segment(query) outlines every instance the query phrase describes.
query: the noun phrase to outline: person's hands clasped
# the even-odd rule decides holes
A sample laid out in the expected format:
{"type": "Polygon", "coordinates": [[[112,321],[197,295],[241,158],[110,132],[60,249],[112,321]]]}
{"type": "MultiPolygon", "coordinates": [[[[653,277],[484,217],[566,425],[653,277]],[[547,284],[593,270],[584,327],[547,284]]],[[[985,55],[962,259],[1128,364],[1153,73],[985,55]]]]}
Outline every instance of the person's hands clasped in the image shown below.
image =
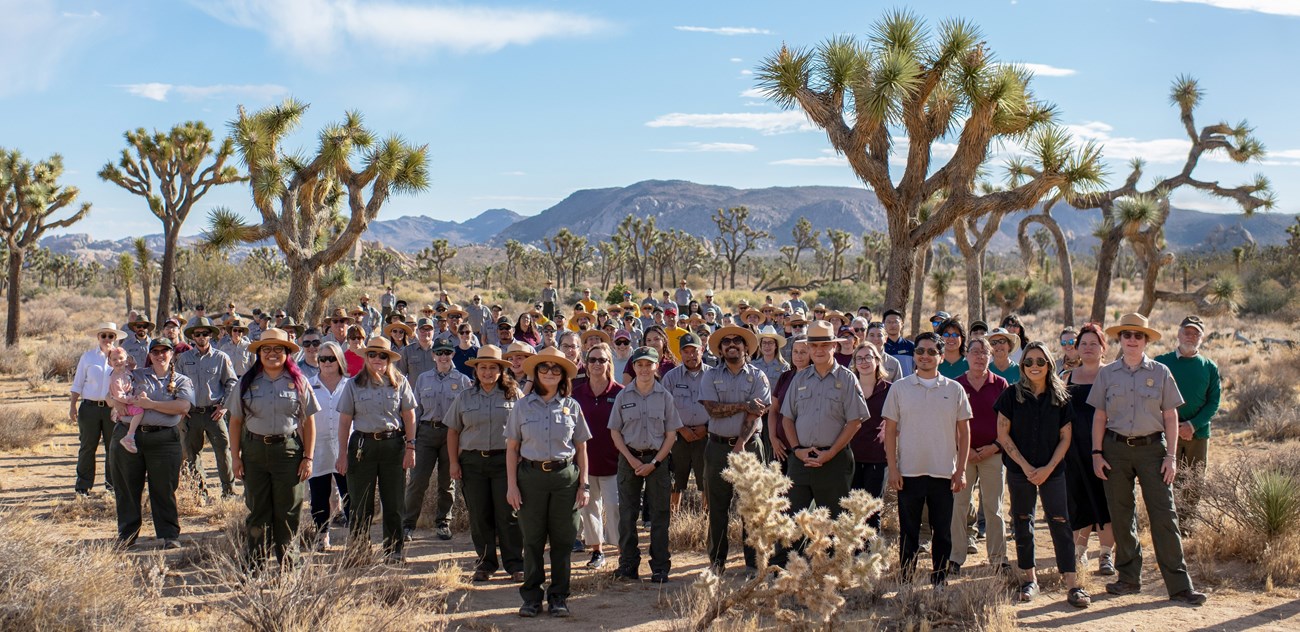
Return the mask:
{"type": "Polygon", "coordinates": [[[1192,439],[1194,434],[1194,429],[1190,422],[1179,422],[1178,431],[1179,440],[1188,441],[1192,439]]]}

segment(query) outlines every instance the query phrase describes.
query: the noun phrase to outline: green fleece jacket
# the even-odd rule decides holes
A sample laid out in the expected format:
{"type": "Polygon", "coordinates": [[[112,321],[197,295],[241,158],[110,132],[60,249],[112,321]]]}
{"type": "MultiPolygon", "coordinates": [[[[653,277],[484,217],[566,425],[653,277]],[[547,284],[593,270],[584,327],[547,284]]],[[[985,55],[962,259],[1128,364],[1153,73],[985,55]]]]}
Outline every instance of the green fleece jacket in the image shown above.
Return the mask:
{"type": "Polygon", "coordinates": [[[1191,357],[1182,357],[1175,351],[1155,357],[1156,361],[1167,366],[1172,374],[1185,402],[1178,410],[1179,421],[1188,421],[1194,428],[1194,439],[1209,439],[1211,422],[1220,407],[1220,376],[1217,364],[1202,354],[1191,357]]]}

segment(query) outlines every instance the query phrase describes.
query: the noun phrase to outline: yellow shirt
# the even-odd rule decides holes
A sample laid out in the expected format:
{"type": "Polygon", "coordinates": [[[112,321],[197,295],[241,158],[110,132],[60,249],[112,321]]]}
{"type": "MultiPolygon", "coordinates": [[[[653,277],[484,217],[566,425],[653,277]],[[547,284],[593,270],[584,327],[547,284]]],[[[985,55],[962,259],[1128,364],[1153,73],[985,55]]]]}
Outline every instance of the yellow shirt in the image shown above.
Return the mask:
{"type": "Polygon", "coordinates": [[[680,340],[689,330],[674,326],[670,328],[665,326],[665,333],[667,337],[668,344],[668,348],[680,364],[681,361],[680,340]]]}
{"type": "Polygon", "coordinates": [[[597,304],[595,300],[587,298],[579,300],[578,303],[584,307],[584,310],[594,318],[597,308],[597,304]]]}

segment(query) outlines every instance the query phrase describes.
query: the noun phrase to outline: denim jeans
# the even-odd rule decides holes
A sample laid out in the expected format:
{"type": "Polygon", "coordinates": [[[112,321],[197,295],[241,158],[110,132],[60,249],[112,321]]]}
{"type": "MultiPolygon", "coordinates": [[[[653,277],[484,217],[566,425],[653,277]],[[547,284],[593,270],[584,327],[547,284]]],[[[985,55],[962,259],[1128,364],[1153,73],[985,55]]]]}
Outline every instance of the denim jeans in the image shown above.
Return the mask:
{"type": "Polygon", "coordinates": [[[1063,470],[1037,486],[1030,483],[1020,467],[1011,467],[1006,469],[1015,541],[1019,568],[1023,570],[1031,569],[1035,567],[1034,520],[1037,499],[1041,497],[1059,571],[1063,573],[1076,572],[1075,546],[1068,514],[1068,501],[1066,481],[1063,470]]]}

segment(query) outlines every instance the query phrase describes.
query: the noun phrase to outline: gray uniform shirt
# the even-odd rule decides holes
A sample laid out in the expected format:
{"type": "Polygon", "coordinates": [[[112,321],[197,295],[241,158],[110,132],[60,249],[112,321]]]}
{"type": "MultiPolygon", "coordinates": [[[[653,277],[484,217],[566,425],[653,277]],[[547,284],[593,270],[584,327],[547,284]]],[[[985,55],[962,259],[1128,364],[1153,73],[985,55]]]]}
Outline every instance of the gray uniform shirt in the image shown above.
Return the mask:
{"type": "Polygon", "coordinates": [[[673,398],[682,425],[689,426],[698,426],[708,424],[710,415],[701,403],[700,391],[703,380],[711,369],[706,365],[701,365],[698,371],[690,372],[684,364],[673,368],[664,375],[660,382],[673,398]]]}
{"type": "Polygon", "coordinates": [[[545,303],[547,302],[556,303],[558,294],[556,289],[552,287],[544,287],[541,292],[541,302],[545,303]]]}
{"type": "Polygon", "coordinates": [[[443,419],[443,423],[459,433],[459,446],[461,450],[498,450],[505,449],[505,430],[508,418],[522,394],[516,392],[516,400],[507,400],[503,389],[498,386],[485,394],[481,388],[471,387],[467,390],[462,390],[452,402],[443,419]]]}
{"type": "Polygon", "coordinates": [[[425,372],[434,369],[435,365],[432,342],[428,349],[421,348],[419,342],[413,342],[400,349],[401,357],[397,364],[397,368],[412,382],[425,372]]]}
{"type": "Polygon", "coordinates": [[[202,353],[196,346],[181,354],[177,360],[177,370],[191,380],[194,386],[194,405],[198,407],[207,407],[223,403],[227,393],[234,389],[238,379],[228,355],[210,346],[207,353],[202,353]]]}
{"type": "Polygon", "coordinates": [[[626,445],[632,450],[656,450],[661,447],[666,437],[682,426],[672,395],[657,381],[648,395],[642,395],[634,383],[621,390],[614,400],[607,427],[612,431],[619,431],[626,445]]]}
{"type": "MultiPolygon", "coordinates": [[[[194,388],[190,379],[177,371],[174,376],[175,384],[174,392],[169,393],[167,389],[169,381],[168,373],[158,377],[152,368],[141,368],[131,373],[137,395],[143,394],[153,401],[165,401],[184,400],[194,405],[194,388]]],[[[155,410],[146,409],[141,420],[141,426],[176,427],[184,415],[167,415],[155,410]]]]}
{"type": "Polygon", "coordinates": [[[463,308],[468,314],[467,320],[473,331],[481,335],[488,327],[494,327],[494,323],[488,306],[481,304],[476,305],[472,303],[463,308]]]}
{"type": "Polygon", "coordinates": [[[576,452],[576,443],[585,442],[592,437],[582,411],[576,400],[570,397],[554,397],[549,403],[536,394],[529,394],[519,401],[509,415],[506,423],[505,438],[519,442],[521,458],[535,461],[544,461],[572,458],[576,452]]]}
{"type": "Polygon", "coordinates": [[[469,377],[458,371],[452,365],[446,374],[440,374],[436,369],[423,373],[417,378],[414,388],[417,400],[416,419],[421,422],[443,422],[444,417],[454,399],[462,392],[469,389],[473,383],[469,377]]]}
{"type": "Polygon", "coordinates": [[[135,362],[135,366],[139,368],[147,367],[148,347],[151,338],[140,339],[133,336],[122,341],[121,346],[135,362]]]}
{"type": "Polygon", "coordinates": [[[401,380],[396,388],[386,384],[382,385],[361,386],[355,379],[348,382],[346,389],[340,396],[337,408],[339,413],[353,417],[352,427],[355,431],[372,433],[392,430],[403,431],[402,413],[416,408],[416,400],[409,381],[401,380]]]}
{"type": "Polygon", "coordinates": [[[783,362],[778,352],[777,357],[770,361],[763,360],[761,357],[750,360],[750,364],[762,371],[767,378],[770,385],[775,384],[783,373],[791,368],[788,362],[783,362]]]}
{"type": "Polygon", "coordinates": [[[255,376],[242,396],[236,386],[227,398],[227,406],[233,419],[243,419],[244,429],[260,435],[289,435],[297,430],[300,420],[319,411],[320,407],[312,389],[308,387],[299,390],[286,370],[273,380],[264,372],[255,376]]]}
{"type": "Polygon", "coordinates": [[[781,416],[793,418],[799,443],[808,447],[829,447],[833,445],[846,424],[852,421],[866,419],[870,414],[854,374],[838,363],[833,363],[831,369],[824,378],[818,374],[814,366],[807,367],[794,375],[782,401],[781,416]]]}
{"type": "Polygon", "coordinates": [[[688,288],[684,288],[680,287],[675,290],[674,298],[676,303],[684,308],[686,306],[690,303],[693,298],[693,292],[688,288]]]}
{"type": "MultiPolygon", "coordinates": [[[[435,334],[434,341],[446,339],[454,346],[460,346],[460,336],[449,329],[449,330],[435,334]]],[[[482,346],[477,335],[471,333],[470,337],[471,341],[470,342],[471,346],[476,347],[482,346]]]]}
{"type": "MultiPolygon", "coordinates": [[[[725,364],[710,370],[707,376],[702,380],[699,397],[700,401],[712,401],[722,403],[741,403],[756,399],[770,406],[771,400],[770,388],[766,376],[759,369],[746,362],[739,373],[733,374],[725,364]]],[[[709,418],[709,432],[726,437],[739,437],[744,429],[747,412],[741,411],[730,416],[718,418],[709,418]]]]}
{"type": "Polygon", "coordinates": [[[1163,411],[1177,408],[1183,404],[1184,400],[1168,367],[1149,358],[1144,355],[1140,364],[1134,369],[1127,368],[1122,359],[1102,367],[1098,373],[1086,403],[1097,409],[1104,410],[1107,415],[1106,428],[1124,436],[1144,436],[1164,431],[1163,411]]]}
{"type": "Polygon", "coordinates": [[[245,335],[238,344],[227,338],[217,345],[217,348],[227,355],[230,360],[233,369],[237,377],[242,377],[252,365],[254,358],[252,354],[247,351],[249,343],[249,338],[245,335]]]}

